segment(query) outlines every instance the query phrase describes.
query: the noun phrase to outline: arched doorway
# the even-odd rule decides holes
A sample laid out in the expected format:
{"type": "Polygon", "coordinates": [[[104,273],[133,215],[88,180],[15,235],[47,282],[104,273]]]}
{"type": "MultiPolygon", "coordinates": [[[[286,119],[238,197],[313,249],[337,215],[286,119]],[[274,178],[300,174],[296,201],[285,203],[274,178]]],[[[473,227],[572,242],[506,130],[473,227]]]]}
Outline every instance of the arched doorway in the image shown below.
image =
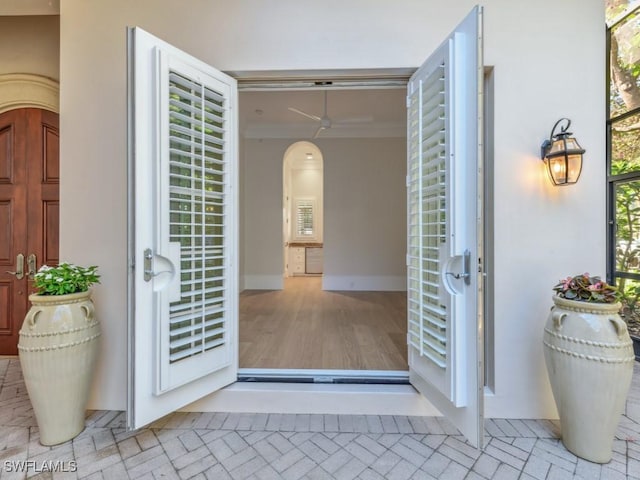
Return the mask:
{"type": "Polygon", "coordinates": [[[286,151],[283,158],[283,214],[284,276],[322,275],[322,255],[324,215],[323,206],[323,161],[322,152],[314,143],[307,141],[293,143],[286,151]]]}
{"type": "Polygon", "coordinates": [[[0,239],[0,355],[17,355],[18,332],[28,308],[29,281],[35,270],[42,264],[58,264],[59,221],[59,144],[58,83],[35,75],[13,74],[0,76],[0,222],[4,227],[0,239]]]}

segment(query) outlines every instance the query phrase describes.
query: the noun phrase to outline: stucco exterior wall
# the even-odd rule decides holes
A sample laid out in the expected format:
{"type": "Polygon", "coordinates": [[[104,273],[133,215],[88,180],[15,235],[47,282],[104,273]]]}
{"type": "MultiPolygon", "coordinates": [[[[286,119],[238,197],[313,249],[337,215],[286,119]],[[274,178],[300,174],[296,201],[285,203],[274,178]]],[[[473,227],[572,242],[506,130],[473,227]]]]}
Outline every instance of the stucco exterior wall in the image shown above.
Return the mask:
{"type": "Polygon", "coordinates": [[[0,74],[25,73],[39,75],[55,80],[59,80],[59,57],[60,19],[57,15],[39,16],[0,16],[0,74]]]}
{"type": "MultiPolygon", "coordinates": [[[[371,0],[304,2],[293,0],[248,0],[243,2],[154,0],[95,2],[61,0],[61,256],[77,263],[99,264],[104,277],[95,297],[104,328],[103,351],[90,407],[105,409],[124,409],[126,400],[127,352],[127,249],[126,26],[138,26],[224,71],[253,70],[417,67],[474,5],[473,1],[371,0]]],[[[493,171],[495,206],[493,212],[495,245],[495,316],[495,393],[487,398],[487,416],[548,417],[555,414],[542,356],[542,327],[550,305],[550,288],[558,278],[577,272],[605,273],[605,178],[604,81],[605,77],[604,10],[601,0],[519,2],[485,0],[485,64],[495,66],[495,158],[493,171]],[[546,179],[539,158],[539,147],[556,119],[570,116],[574,133],[587,151],[580,183],[570,188],[553,188],[546,179]]]]}

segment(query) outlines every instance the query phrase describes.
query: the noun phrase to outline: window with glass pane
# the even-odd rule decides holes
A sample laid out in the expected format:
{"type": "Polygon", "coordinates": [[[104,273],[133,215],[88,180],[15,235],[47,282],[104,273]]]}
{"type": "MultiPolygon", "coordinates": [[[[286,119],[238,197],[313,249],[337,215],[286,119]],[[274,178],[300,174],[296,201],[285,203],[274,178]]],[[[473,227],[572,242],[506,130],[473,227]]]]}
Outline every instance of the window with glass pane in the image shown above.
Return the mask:
{"type": "Polygon", "coordinates": [[[624,182],[615,185],[616,224],[615,239],[615,253],[616,263],[615,268],[616,272],[640,274],[640,180],[636,181],[624,182]]]}
{"type": "Polygon", "coordinates": [[[311,238],[315,236],[314,227],[314,202],[311,200],[298,200],[296,203],[296,237],[306,237],[311,238]]]}
{"type": "Polygon", "coordinates": [[[610,48],[609,52],[610,68],[610,89],[609,93],[610,103],[610,117],[617,117],[625,113],[640,107],[640,83],[638,78],[640,73],[638,69],[640,64],[640,47],[638,40],[640,21],[640,12],[634,10],[610,28],[610,48]]]}
{"type": "Polygon", "coordinates": [[[640,171],[640,112],[611,122],[610,130],[611,162],[611,175],[621,175],[636,171],[640,171]]]}
{"type": "Polygon", "coordinates": [[[623,314],[632,334],[640,335],[640,324],[637,319],[636,306],[640,298],[640,2],[625,0],[606,0],[609,47],[608,55],[609,65],[609,101],[607,122],[608,213],[608,280],[617,285],[622,294],[623,314]]]}

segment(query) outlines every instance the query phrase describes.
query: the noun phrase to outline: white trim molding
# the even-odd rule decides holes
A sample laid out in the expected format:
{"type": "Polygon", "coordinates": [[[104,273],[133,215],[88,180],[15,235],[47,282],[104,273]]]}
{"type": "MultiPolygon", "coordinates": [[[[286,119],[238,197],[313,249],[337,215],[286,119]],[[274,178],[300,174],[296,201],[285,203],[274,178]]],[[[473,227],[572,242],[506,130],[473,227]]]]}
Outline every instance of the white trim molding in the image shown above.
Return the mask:
{"type": "Polygon", "coordinates": [[[38,108],[54,112],[59,114],[59,82],[47,77],[33,74],[19,73],[13,73],[11,74],[0,74],[0,113],[21,108],[38,108]]]}

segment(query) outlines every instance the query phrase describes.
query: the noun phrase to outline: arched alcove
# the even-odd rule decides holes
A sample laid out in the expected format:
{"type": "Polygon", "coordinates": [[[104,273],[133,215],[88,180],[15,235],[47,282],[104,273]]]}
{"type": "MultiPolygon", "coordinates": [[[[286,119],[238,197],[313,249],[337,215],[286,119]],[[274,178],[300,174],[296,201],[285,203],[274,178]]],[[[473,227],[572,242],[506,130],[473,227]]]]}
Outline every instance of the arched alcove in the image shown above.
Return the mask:
{"type": "MultiPolygon", "coordinates": [[[[283,157],[283,219],[284,271],[286,276],[312,274],[318,274],[322,272],[321,266],[313,268],[313,273],[306,269],[305,253],[302,249],[309,247],[321,248],[323,240],[324,209],[323,194],[323,159],[322,152],[314,143],[307,141],[299,141],[289,146],[283,157]]],[[[313,252],[321,255],[321,250],[313,252]]]]}

